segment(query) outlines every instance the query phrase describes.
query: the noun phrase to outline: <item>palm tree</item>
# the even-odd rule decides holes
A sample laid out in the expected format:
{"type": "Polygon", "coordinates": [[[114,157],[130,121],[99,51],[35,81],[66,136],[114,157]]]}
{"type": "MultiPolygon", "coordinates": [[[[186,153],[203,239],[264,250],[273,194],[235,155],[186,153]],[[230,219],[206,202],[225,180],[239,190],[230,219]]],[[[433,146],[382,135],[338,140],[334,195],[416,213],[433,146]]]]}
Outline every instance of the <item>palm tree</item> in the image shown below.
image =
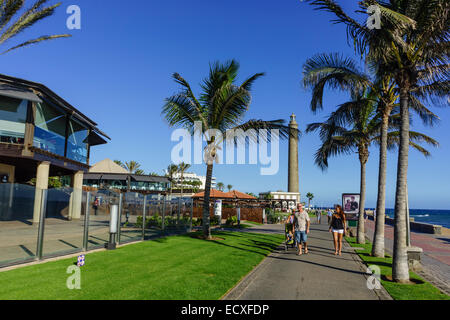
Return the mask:
{"type": "MultiPolygon", "coordinates": [[[[49,0],[43,0],[35,1],[31,7],[27,9],[19,16],[19,12],[25,9],[25,0],[19,0],[15,1],[1,1],[0,6],[0,45],[4,45],[9,40],[15,37],[38,22],[54,14],[55,9],[61,5],[61,2],[47,7],[43,7],[49,0]]],[[[23,42],[8,49],[1,53],[4,54],[16,49],[46,41],[60,38],[69,37],[72,35],[66,34],[59,35],[47,35],[23,42]]]]}
{"type": "Polygon", "coordinates": [[[450,3],[445,0],[420,0],[416,1],[392,1],[391,8],[400,14],[413,19],[415,23],[399,34],[398,40],[394,41],[384,57],[384,63],[390,67],[395,78],[400,94],[401,129],[398,162],[395,207],[394,245],[393,266],[393,279],[398,282],[409,282],[409,272],[406,248],[406,217],[403,213],[407,210],[407,179],[409,152],[408,143],[410,139],[409,132],[410,123],[409,106],[411,102],[411,97],[416,97],[421,99],[434,98],[447,100],[450,89],[448,78],[449,65],[448,52],[450,3]]]}
{"type": "Polygon", "coordinates": [[[306,194],[306,196],[308,199],[308,208],[310,208],[310,203],[313,198],[314,198],[314,194],[309,192],[306,194]]]}
{"type": "MultiPolygon", "coordinates": [[[[173,75],[174,80],[183,87],[180,92],[171,97],[167,98],[162,113],[170,126],[181,126],[194,133],[195,122],[200,122],[207,142],[206,150],[208,155],[203,212],[203,231],[205,237],[210,238],[210,217],[209,213],[211,184],[213,168],[213,161],[217,159],[217,142],[215,137],[210,137],[205,134],[209,129],[216,129],[222,132],[240,129],[244,131],[251,129],[257,130],[264,129],[268,130],[275,129],[279,130],[280,136],[286,139],[290,134],[289,127],[284,125],[284,120],[267,121],[259,120],[251,120],[243,122],[246,113],[251,103],[251,89],[254,82],[264,74],[259,72],[246,80],[240,85],[236,85],[236,80],[240,66],[234,59],[223,64],[217,62],[211,65],[209,75],[201,84],[202,92],[199,99],[196,98],[188,82],[177,73],[173,75]]],[[[257,135],[251,135],[249,139],[259,142],[257,135]]],[[[271,138],[269,134],[267,141],[271,138]]]]}
{"type": "Polygon", "coordinates": [[[144,171],[140,170],[141,165],[138,162],[134,161],[128,161],[130,162],[126,162],[122,165],[129,173],[133,174],[137,174],[138,169],[140,173],[144,171]]]}
{"type": "Polygon", "coordinates": [[[166,172],[166,176],[169,178],[170,182],[170,199],[172,196],[173,187],[174,181],[174,176],[178,171],[178,166],[174,164],[170,164],[167,169],[166,172]]]}
{"type": "Polygon", "coordinates": [[[232,190],[233,186],[230,184],[227,185],[228,192],[230,192],[232,190]]]}
{"type": "Polygon", "coordinates": [[[183,162],[181,162],[178,166],[178,172],[180,173],[181,185],[181,198],[183,198],[183,193],[184,177],[184,173],[192,166],[189,164],[187,164],[183,162]]]}
{"type": "Polygon", "coordinates": [[[224,189],[224,184],[222,182],[218,182],[216,185],[218,190],[221,191],[225,190],[224,189]]]}
{"type": "MultiPolygon", "coordinates": [[[[361,197],[359,211],[357,238],[357,243],[365,244],[364,216],[366,185],[366,165],[370,154],[369,147],[374,143],[379,143],[380,139],[379,135],[381,124],[380,116],[377,112],[377,104],[370,93],[363,92],[361,95],[356,95],[352,92],[353,100],[339,106],[337,110],[331,114],[327,121],[323,123],[315,123],[308,125],[307,132],[311,132],[319,130],[322,144],[315,156],[315,163],[324,171],[328,166],[328,157],[342,154],[350,154],[356,151],[359,156],[360,166],[361,170],[360,175],[360,193],[361,197]]],[[[417,132],[411,132],[411,146],[427,155],[430,153],[415,142],[424,141],[434,145],[438,144],[433,139],[417,132]]],[[[393,131],[388,134],[388,146],[393,147],[398,140],[398,131],[393,131]]],[[[391,122],[393,128],[395,124],[391,122]]]]}
{"type": "Polygon", "coordinates": [[[124,167],[124,165],[122,161],[118,160],[114,160],[113,162],[118,165],[122,167],[124,167]]]}
{"type": "Polygon", "coordinates": [[[191,184],[193,188],[193,192],[196,193],[198,192],[200,187],[202,184],[202,182],[200,181],[192,181],[191,184]]]}
{"type": "MultiPolygon", "coordinates": [[[[377,102],[377,113],[381,116],[380,139],[380,150],[379,171],[377,205],[377,218],[372,253],[376,257],[384,257],[384,226],[385,214],[386,182],[387,154],[388,143],[387,139],[388,133],[388,123],[394,108],[398,106],[398,94],[393,77],[382,68],[374,68],[369,66],[369,70],[373,70],[374,74],[365,73],[358,68],[356,62],[349,58],[345,58],[339,54],[336,53],[332,54],[319,54],[307,60],[303,67],[303,83],[305,87],[312,87],[313,95],[311,102],[311,110],[315,112],[323,107],[322,103],[323,99],[324,88],[328,86],[345,90],[349,90],[358,91],[365,87],[369,87],[377,102]]],[[[433,125],[437,121],[438,117],[415,99],[411,105],[412,110],[414,110],[426,125],[433,125]]]]}
{"type": "Polygon", "coordinates": [[[440,102],[448,99],[449,86],[448,75],[448,52],[449,24],[448,19],[450,4],[447,0],[425,0],[407,1],[393,0],[386,2],[372,0],[360,2],[360,7],[365,10],[370,5],[377,5],[381,12],[382,28],[371,30],[348,16],[340,6],[331,0],[315,0],[310,2],[320,10],[330,11],[336,15],[335,23],[343,23],[347,25],[347,34],[354,44],[357,51],[361,54],[368,52],[368,58],[390,71],[395,80],[400,95],[401,131],[398,162],[396,196],[395,205],[393,279],[398,282],[409,282],[409,272],[406,247],[406,202],[409,143],[409,128],[410,124],[409,107],[413,98],[428,99],[434,102],[440,102]]]}
{"type": "Polygon", "coordinates": [[[134,173],[134,174],[139,175],[145,175],[145,171],[142,169],[136,169],[134,173]]]}

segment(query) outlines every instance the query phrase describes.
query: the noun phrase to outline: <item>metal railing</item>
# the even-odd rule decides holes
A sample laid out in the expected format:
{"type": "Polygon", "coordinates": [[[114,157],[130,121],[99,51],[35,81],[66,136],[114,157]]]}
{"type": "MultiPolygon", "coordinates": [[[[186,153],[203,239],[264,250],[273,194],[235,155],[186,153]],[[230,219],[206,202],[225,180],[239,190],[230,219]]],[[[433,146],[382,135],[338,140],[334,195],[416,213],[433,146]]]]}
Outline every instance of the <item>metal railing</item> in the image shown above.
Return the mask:
{"type": "MultiPolygon", "coordinates": [[[[50,257],[63,256],[69,254],[86,252],[106,246],[109,241],[109,225],[116,222],[117,228],[116,244],[148,240],[171,234],[186,233],[192,231],[193,201],[187,198],[169,201],[166,197],[156,200],[150,197],[131,193],[130,197],[125,197],[123,193],[110,195],[88,192],[83,192],[81,205],[74,203],[74,199],[80,199],[79,195],[74,195],[79,190],[65,190],[65,198],[56,205],[53,199],[49,214],[49,190],[35,190],[35,197],[39,203],[34,205],[33,222],[29,219],[25,221],[8,216],[8,221],[0,221],[0,231],[7,231],[7,236],[12,240],[10,245],[4,243],[0,248],[0,268],[8,266],[21,264],[36,260],[44,260],[50,257]],[[110,221],[109,209],[112,203],[118,204],[119,212],[116,221],[110,221]],[[55,218],[55,210],[63,213],[55,218]],[[101,214],[97,214],[101,206],[103,210],[101,214]],[[73,214],[74,210],[79,210],[79,214],[73,214]],[[131,198],[135,202],[127,202],[131,198]],[[30,247],[34,242],[36,247],[30,247]],[[101,198],[102,204],[98,204],[101,198]]],[[[27,215],[31,215],[29,205],[27,215]]]]}

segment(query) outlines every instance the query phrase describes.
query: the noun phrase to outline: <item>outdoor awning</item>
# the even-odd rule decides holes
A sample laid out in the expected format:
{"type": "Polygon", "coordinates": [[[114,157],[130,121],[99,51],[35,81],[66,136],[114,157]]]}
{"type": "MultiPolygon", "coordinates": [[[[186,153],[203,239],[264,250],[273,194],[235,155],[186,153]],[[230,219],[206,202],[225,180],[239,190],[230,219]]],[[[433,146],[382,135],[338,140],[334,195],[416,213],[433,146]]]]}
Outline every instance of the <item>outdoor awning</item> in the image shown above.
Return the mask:
{"type": "Polygon", "coordinates": [[[169,181],[169,179],[165,177],[148,176],[140,175],[132,175],[131,177],[134,181],[139,182],[157,182],[168,183],[169,181]]]}
{"type": "Polygon", "coordinates": [[[95,132],[93,131],[92,130],[88,137],[82,142],[87,143],[91,146],[93,146],[105,144],[108,143],[102,137],[95,132]]]}
{"type": "Polygon", "coordinates": [[[102,176],[101,174],[91,173],[86,173],[83,175],[83,179],[88,180],[100,180],[101,176],[102,176]]]}
{"type": "Polygon", "coordinates": [[[0,95],[18,99],[23,100],[27,100],[35,102],[42,103],[42,100],[35,94],[31,91],[26,89],[21,88],[12,86],[7,84],[0,84],[0,95]]]}
{"type": "Polygon", "coordinates": [[[103,174],[101,177],[102,180],[114,180],[127,181],[128,175],[109,174],[108,174],[103,174]]]}

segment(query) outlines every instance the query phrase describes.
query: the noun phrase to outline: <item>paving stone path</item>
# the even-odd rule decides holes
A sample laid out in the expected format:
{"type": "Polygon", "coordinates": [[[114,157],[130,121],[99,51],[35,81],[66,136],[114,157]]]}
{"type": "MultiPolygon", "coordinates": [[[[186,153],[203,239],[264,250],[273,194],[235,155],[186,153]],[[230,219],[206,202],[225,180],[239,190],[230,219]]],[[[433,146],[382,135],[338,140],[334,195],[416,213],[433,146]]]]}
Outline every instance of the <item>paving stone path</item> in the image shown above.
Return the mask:
{"type": "MultiPolygon", "coordinates": [[[[391,298],[384,289],[378,290],[368,290],[366,268],[352,248],[345,243],[343,249],[342,256],[335,256],[332,236],[328,231],[325,218],[321,225],[312,223],[308,240],[309,246],[309,255],[296,256],[296,249],[289,249],[286,253],[283,246],[278,249],[267,258],[223,298],[227,300],[382,300],[391,298]]],[[[268,225],[255,227],[245,230],[245,232],[283,233],[284,225],[268,225]]]]}

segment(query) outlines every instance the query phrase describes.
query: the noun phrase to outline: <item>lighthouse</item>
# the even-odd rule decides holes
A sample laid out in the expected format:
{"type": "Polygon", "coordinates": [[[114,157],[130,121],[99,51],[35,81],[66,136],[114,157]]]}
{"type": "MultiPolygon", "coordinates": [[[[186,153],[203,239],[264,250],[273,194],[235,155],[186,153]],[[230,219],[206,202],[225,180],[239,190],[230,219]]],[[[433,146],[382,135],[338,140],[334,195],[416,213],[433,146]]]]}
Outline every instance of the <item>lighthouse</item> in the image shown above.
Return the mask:
{"type": "Polygon", "coordinates": [[[292,114],[289,126],[291,132],[289,140],[289,152],[288,175],[288,192],[299,193],[299,176],[298,145],[299,141],[298,140],[298,136],[297,132],[298,128],[298,123],[296,122],[296,118],[295,114],[292,114]]]}

